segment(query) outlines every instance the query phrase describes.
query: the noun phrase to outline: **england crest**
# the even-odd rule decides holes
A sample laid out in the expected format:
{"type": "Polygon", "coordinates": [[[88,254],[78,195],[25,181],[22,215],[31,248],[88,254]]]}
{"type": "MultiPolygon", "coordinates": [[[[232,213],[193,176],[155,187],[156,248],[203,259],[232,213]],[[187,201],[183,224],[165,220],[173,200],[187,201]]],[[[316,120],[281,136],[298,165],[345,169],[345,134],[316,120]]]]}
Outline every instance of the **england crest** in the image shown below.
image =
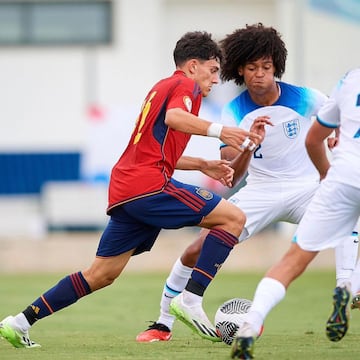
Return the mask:
{"type": "Polygon", "coordinates": [[[298,135],[300,130],[300,126],[299,119],[294,119],[283,123],[283,127],[285,134],[288,138],[294,138],[298,135]]]}

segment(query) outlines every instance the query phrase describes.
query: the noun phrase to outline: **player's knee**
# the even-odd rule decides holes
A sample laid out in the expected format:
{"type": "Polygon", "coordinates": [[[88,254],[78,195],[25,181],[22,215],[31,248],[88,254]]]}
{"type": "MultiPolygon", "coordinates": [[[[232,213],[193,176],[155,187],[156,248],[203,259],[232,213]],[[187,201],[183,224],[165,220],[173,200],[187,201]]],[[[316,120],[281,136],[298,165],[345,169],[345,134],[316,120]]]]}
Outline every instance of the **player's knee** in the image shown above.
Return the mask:
{"type": "Polygon", "coordinates": [[[236,236],[240,236],[241,233],[245,225],[246,221],[246,217],[245,213],[241,210],[237,208],[237,211],[235,211],[231,213],[231,217],[229,219],[229,226],[232,230],[231,229],[231,233],[235,234],[236,236]]]}
{"type": "Polygon", "coordinates": [[[239,231],[243,231],[242,230],[245,225],[246,221],[246,216],[244,212],[242,211],[240,211],[239,218],[238,217],[239,225],[239,226],[241,230],[239,231]]]}
{"type": "Polygon", "coordinates": [[[83,274],[92,291],[95,291],[108,286],[112,284],[115,281],[116,277],[111,275],[112,274],[102,273],[98,272],[84,271],[83,274]]]}

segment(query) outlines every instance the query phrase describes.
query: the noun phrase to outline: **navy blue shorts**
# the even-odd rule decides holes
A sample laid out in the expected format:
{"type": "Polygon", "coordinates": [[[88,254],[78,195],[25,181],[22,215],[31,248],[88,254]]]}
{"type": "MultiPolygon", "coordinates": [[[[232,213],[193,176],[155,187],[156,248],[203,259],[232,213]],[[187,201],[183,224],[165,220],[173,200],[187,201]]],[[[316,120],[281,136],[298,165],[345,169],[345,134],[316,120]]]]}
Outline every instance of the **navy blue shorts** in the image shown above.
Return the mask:
{"type": "Polygon", "coordinates": [[[96,255],[106,257],[119,255],[132,249],[136,249],[134,255],[139,254],[145,251],[150,251],[161,229],[176,229],[188,226],[197,226],[217,205],[221,199],[221,196],[199,187],[182,183],[172,179],[161,193],[141,198],[118,206],[111,210],[109,222],[102,235],[96,255]]]}

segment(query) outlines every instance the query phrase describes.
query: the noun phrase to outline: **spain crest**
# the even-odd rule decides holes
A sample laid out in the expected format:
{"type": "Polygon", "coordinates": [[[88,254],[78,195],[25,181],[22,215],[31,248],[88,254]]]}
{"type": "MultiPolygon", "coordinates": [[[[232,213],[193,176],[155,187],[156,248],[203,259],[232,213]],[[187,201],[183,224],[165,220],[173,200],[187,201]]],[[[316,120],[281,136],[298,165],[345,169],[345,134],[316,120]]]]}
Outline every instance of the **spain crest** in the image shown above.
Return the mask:
{"type": "Polygon", "coordinates": [[[205,189],[201,188],[197,188],[196,191],[196,193],[204,199],[207,200],[211,200],[213,198],[213,194],[209,191],[205,189]]]}
{"type": "Polygon", "coordinates": [[[291,120],[283,123],[283,127],[285,134],[288,138],[296,138],[300,131],[300,126],[299,119],[296,118],[296,119],[291,120]]]}
{"type": "Polygon", "coordinates": [[[192,106],[192,100],[189,98],[191,97],[185,96],[183,99],[184,104],[186,108],[189,111],[187,112],[191,112],[192,106]]]}

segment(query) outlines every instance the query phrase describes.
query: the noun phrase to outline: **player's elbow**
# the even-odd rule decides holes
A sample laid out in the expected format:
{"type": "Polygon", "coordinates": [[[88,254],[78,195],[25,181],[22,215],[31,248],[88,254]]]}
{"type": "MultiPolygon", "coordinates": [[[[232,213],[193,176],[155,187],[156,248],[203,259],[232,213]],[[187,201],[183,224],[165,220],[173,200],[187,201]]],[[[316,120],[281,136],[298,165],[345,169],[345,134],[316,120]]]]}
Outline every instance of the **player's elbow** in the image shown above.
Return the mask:
{"type": "Polygon", "coordinates": [[[314,148],[317,148],[322,141],[323,140],[319,140],[316,136],[311,135],[313,134],[309,132],[305,140],[305,146],[307,150],[311,152],[314,148]]]}

